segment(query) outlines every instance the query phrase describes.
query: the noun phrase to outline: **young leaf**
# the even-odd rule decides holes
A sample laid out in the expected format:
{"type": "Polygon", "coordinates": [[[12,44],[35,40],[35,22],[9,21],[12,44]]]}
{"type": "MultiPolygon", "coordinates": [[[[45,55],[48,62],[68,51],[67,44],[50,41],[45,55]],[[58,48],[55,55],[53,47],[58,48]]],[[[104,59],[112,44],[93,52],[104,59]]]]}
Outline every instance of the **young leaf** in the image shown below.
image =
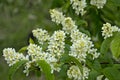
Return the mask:
{"type": "Polygon", "coordinates": [[[115,37],[111,43],[111,50],[114,57],[116,59],[120,58],[120,33],[117,33],[115,37]]]}
{"type": "Polygon", "coordinates": [[[102,44],[100,50],[100,51],[103,55],[107,53],[108,49],[110,48],[110,44],[113,38],[111,37],[106,39],[102,42],[102,44]]]}
{"type": "Polygon", "coordinates": [[[29,39],[29,43],[35,44],[34,43],[34,42],[32,38],[29,39]]]}
{"type": "Polygon", "coordinates": [[[108,67],[104,69],[103,70],[103,74],[110,80],[120,80],[120,70],[119,72],[116,68],[112,67],[108,67]]]}
{"type": "Polygon", "coordinates": [[[26,47],[23,47],[17,52],[22,53],[26,51],[28,46],[24,46],[26,47]]]}
{"type": "Polygon", "coordinates": [[[14,80],[12,78],[16,71],[23,65],[28,61],[26,60],[22,60],[18,62],[11,67],[10,66],[9,73],[9,80],[14,80]]]}
{"type": "Polygon", "coordinates": [[[100,74],[95,70],[91,70],[89,75],[88,80],[96,80],[96,77],[100,74]]]}
{"type": "Polygon", "coordinates": [[[43,60],[39,60],[38,62],[37,60],[38,65],[41,69],[44,74],[45,74],[46,78],[46,80],[54,80],[54,74],[51,73],[51,68],[49,64],[45,61],[43,60]]]}
{"type": "Polygon", "coordinates": [[[70,66],[66,64],[64,65],[63,66],[62,64],[61,69],[58,76],[59,79],[64,80],[68,78],[67,73],[66,73],[69,67],[70,66]]]}

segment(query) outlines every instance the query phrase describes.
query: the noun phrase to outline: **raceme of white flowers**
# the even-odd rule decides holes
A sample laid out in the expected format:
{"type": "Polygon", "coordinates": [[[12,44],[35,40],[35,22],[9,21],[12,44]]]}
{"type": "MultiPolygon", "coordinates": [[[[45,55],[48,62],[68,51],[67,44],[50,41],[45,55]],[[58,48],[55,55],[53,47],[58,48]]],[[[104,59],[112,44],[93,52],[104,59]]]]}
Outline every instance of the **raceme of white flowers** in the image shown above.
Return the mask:
{"type": "Polygon", "coordinates": [[[64,31],[58,30],[60,31],[55,31],[53,35],[51,36],[50,41],[48,44],[49,44],[48,48],[48,52],[51,54],[55,54],[57,56],[55,57],[60,57],[63,52],[64,54],[64,50],[65,46],[63,45],[65,45],[64,40],[65,42],[65,35],[64,31]]]}
{"type": "Polygon", "coordinates": [[[67,72],[67,74],[70,79],[74,78],[74,80],[83,80],[88,79],[89,71],[90,71],[87,67],[83,66],[83,75],[81,72],[78,66],[72,65],[67,72]]]}
{"type": "Polygon", "coordinates": [[[49,37],[51,36],[49,36],[47,31],[45,30],[39,29],[34,30],[32,31],[34,38],[35,36],[38,40],[39,44],[42,44],[48,40],[49,40],[49,37]]]}
{"type": "Polygon", "coordinates": [[[71,33],[72,30],[76,30],[77,28],[77,26],[76,26],[74,21],[69,17],[65,17],[67,18],[64,18],[61,24],[62,24],[63,28],[63,29],[67,34],[71,33]]]}
{"type": "Polygon", "coordinates": [[[15,63],[20,61],[23,60],[28,60],[28,57],[26,57],[21,53],[16,52],[14,48],[5,48],[3,51],[3,55],[5,58],[5,59],[9,65],[10,66],[14,65],[15,63]]]}
{"type": "Polygon", "coordinates": [[[111,24],[109,23],[105,23],[107,24],[103,24],[102,31],[102,35],[104,38],[105,39],[109,37],[113,36],[113,32],[119,32],[120,30],[117,26],[111,26],[111,24]]]}
{"type": "MultiPolygon", "coordinates": [[[[86,13],[85,8],[87,7],[87,3],[86,0],[70,0],[70,4],[71,2],[72,7],[75,11],[75,12],[78,16],[79,14],[84,15],[86,13]]],[[[106,4],[107,0],[91,0],[90,3],[92,5],[96,6],[98,9],[103,8],[104,5],[106,4]]]]}
{"type": "Polygon", "coordinates": [[[64,17],[63,13],[58,11],[54,9],[50,10],[51,17],[53,22],[57,22],[55,23],[60,24],[64,18],[64,17]]]}
{"type": "Polygon", "coordinates": [[[76,14],[79,15],[79,14],[84,15],[86,11],[83,9],[87,6],[86,3],[87,5],[86,0],[70,0],[70,1],[72,5],[73,10],[74,9],[76,14]]]}
{"type": "Polygon", "coordinates": [[[104,5],[106,4],[107,0],[91,0],[90,3],[92,5],[97,6],[98,9],[103,8],[104,5]]]}
{"type": "MultiPolygon", "coordinates": [[[[60,16],[62,12],[56,11],[58,10],[53,9],[53,12],[52,13],[50,12],[52,16],[51,17],[53,21],[57,23],[56,21],[62,22],[58,24],[62,24],[63,28],[62,28],[65,32],[66,34],[70,34],[72,45],[70,47],[69,55],[75,57],[77,59],[78,59],[79,62],[84,62],[85,65],[87,55],[90,55],[88,54],[92,55],[93,59],[98,58],[100,54],[100,53],[97,52],[97,49],[93,48],[94,46],[94,45],[91,40],[91,38],[87,36],[87,35],[83,33],[78,30],[76,24],[75,26],[75,22],[69,17],[66,17],[64,16],[63,20],[59,21],[59,20],[60,19],[56,20],[57,18],[52,17],[53,15],[55,16],[60,16]],[[54,12],[54,11],[57,12],[59,12],[60,15],[55,15],[54,12]]],[[[69,78],[74,78],[74,80],[82,80],[79,78],[81,78],[80,74],[81,75],[80,71],[76,70],[77,69],[79,69],[74,66],[69,69],[71,70],[68,70],[67,74],[69,78]],[[75,68],[75,71],[74,69],[75,68]],[[79,72],[76,72],[77,71],[79,72]],[[75,72],[77,73],[74,73],[75,72]]],[[[85,74],[89,75],[89,71],[88,70],[85,74]]],[[[84,77],[87,78],[87,77],[88,76],[84,77]]]]}

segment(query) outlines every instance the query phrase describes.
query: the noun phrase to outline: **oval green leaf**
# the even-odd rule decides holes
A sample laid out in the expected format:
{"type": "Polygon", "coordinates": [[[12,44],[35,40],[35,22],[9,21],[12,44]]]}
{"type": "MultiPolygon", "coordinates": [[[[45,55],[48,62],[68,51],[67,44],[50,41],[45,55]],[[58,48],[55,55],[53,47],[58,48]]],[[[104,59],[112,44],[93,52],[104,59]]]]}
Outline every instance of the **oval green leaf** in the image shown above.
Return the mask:
{"type": "Polygon", "coordinates": [[[39,67],[40,67],[42,71],[45,75],[46,76],[46,80],[54,80],[54,74],[51,73],[51,68],[49,64],[44,60],[38,60],[37,63],[39,67]]]}
{"type": "Polygon", "coordinates": [[[114,58],[117,59],[119,59],[120,57],[120,32],[118,33],[117,33],[115,37],[112,41],[111,43],[111,47],[110,47],[114,58]]]}
{"type": "Polygon", "coordinates": [[[13,77],[16,71],[28,61],[26,60],[22,60],[18,62],[11,67],[10,67],[9,71],[9,75],[7,76],[9,76],[9,80],[13,80],[13,77]]]}

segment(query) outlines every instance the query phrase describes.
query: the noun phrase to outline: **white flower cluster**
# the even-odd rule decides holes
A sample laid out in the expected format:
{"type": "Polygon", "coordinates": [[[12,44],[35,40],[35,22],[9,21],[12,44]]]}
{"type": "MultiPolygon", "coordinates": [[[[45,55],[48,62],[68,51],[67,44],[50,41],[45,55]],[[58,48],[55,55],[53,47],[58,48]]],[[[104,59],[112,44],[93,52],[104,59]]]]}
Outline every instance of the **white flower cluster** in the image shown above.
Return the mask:
{"type": "Polygon", "coordinates": [[[62,24],[63,28],[63,29],[67,34],[71,33],[72,30],[76,30],[77,28],[77,26],[76,26],[74,21],[69,17],[65,17],[67,18],[64,18],[61,24],[62,24]]]}
{"type": "Polygon", "coordinates": [[[105,40],[107,38],[113,36],[113,32],[117,32],[118,31],[119,33],[120,29],[119,28],[115,26],[111,26],[111,24],[109,23],[105,23],[107,24],[103,24],[102,31],[102,37],[103,35],[105,40]]]}
{"type": "MultiPolygon", "coordinates": [[[[69,17],[65,17],[65,15],[63,19],[60,24],[62,24],[63,28],[63,31],[64,29],[65,33],[70,34],[72,45],[70,46],[70,50],[69,55],[74,57],[78,59],[79,62],[84,62],[84,65],[86,61],[86,57],[88,54],[92,55],[93,59],[98,58],[100,54],[100,53],[97,52],[97,49],[93,48],[94,46],[94,45],[91,40],[91,38],[87,36],[87,35],[83,33],[78,30],[76,24],[75,26],[75,22],[69,17]]],[[[81,75],[85,75],[86,74],[86,78],[88,77],[89,73],[87,73],[90,71],[86,70],[87,72],[85,72],[83,69],[84,73],[82,74],[80,73],[79,68],[75,67],[77,66],[73,66],[68,70],[67,74],[69,78],[74,78],[76,80],[76,79],[80,80],[81,79],[81,75]]],[[[62,12],[56,11],[60,13],[62,12]]],[[[55,15],[58,16],[60,15],[55,15]]],[[[53,18],[52,16],[51,18],[53,18]]]]}
{"type": "Polygon", "coordinates": [[[28,60],[28,58],[26,57],[21,53],[16,52],[15,49],[11,48],[5,48],[3,51],[3,55],[5,58],[5,59],[9,65],[10,66],[11,66],[18,62],[22,60],[28,60]]]}
{"type": "Polygon", "coordinates": [[[84,15],[86,11],[83,9],[87,6],[86,3],[87,5],[86,0],[70,0],[71,3],[73,8],[74,9],[76,14],[79,15],[79,14],[84,15]]]}
{"type": "Polygon", "coordinates": [[[74,21],[69,17],[65,17],[65,16],[61,18],[57,18],[55,17],[61,16],[62,13],[62,17],[63,16],[62,12],[59,12],[58,10],[54,9],[50,11],[51,17],[53,22],[54,19],[54,22],[58,23],[56,24],[62,24],[63,28],[62,29],[66,32],[64,33],[68,33],[66,34],[72,33],[70,32],[74,30],[77,29],[77,26],[76,26],[74,21]],[[57,11],[57,15],[56,14],[57,11]],[[54,18],[53,16],[54,14],[54,18]],[[59,20],[59,23],[58,22],[59,20]]]}
{"type": "Polygon", "coordinates": [[[35,62],[32,61],[28,61],[25,65],[25,70],[23,71],[26,75],[27,77],[29,74],[29,70],[30,72],[29,68],[30,69],[32,65],[31,64],[35,62]]]}
{"type": "Polygon", "coordinates": [[[36,45],[37,44],[30,44],[27,49],[28,51],[28,55],[31,56],[32,60],[33,61],[42,60],[46,58],[46,54],[48,53],[43,52],[41,47],[36,45]]]}
{"type": "Polygon", "coordinates": [[[51,54],[55,54],[57,56],[55,57],[60,57],[63,52],[64,54],[64,50],[65,46],[64,47],[65,43],[64,40],[65,42],[65,35],[64,31],[58,30],[60,31],[55,31],[53,35],[51,36],[50,41],[48,44],[49,44],[48,48],[48,52],[51,54]]]}
{"type": "MultiPolygon", "coordinates": [[[[104,79],[101,79],[105,76],[103,75],[99,75],[97,78],[97,80],[102,80],[104,79]]],[[[103,80],[109,80],[110,79],[106,78],[103,80]]]]}
{"type": "Polygon", "coordinates": [[[104,5],[106,4],[107,0],[91,0],[90,3],[92,5],[97,6],[98,9],[103,8],[104,5]]]}
{"type": "Polygon", "coordinates": [[[76,57],[81,63],[81,61],[85,62],[86,57],[89,53],[90,54],[93,56],[93,59],[98,58],[98,56],[101,54],[97,53],[97,49],[93,48],[94,46],[94,45],[91,40],[91,38],[86,35],[87,34],[82,33],[78,30],[76,30],[72,32],[71,35],[71,40],[73,44],[72,45],[70,48],[71,48],[71,50],[69,55],[76,57]]]}
{"type": "Polygon", "coordinates": [[[72,79],[73,78],[75,80],[83,80],[88,79],[88,76],[90,71],[87,67],[83,66],[83,75],[81,72],[78,66],[72,65],[67,72],[68,78],[72,79]]]}
{"type": "MultiPolygon", "coordinates": [[[[56,58],[55,54],[53,54],[46,52],[42,51],[42,48],[39,48],[41,47],[34,44],[30,44],[27,49],[28,49],[28,54],[31,58],[31,62],[30,60],[26,65],[24,73],[26,72],[28,72],[29,68],[31,67],[31,63],[32,63],[38,60],[44,60],[49,64],[50,64],[52,71],[51,70],[52,74],[54,70],[59,71],[60,71],[60,69],[58,65],[57,64],[58,59],[56,58]]],[[[29,73],[27,73],[27,74],[28,74],[29,73]]]]}
{"type": "Polygon", "coordinates": [[[63,13],[56,10],[57,9],[54,9],[50,10],[51,17],[53,22],[57,22],[55,23],[59,24],[63,21],[64,17],[63,13]]]}
{"type": "Polygon", "coordinates": [[[33,35],[33,36],[37,38],[39,43],[42,44],[48,40],[49,40],[49,37],[51,36],[49,36],[47,31],[45,30],[39,29],[34,30],[32,31],[33,35]]]}

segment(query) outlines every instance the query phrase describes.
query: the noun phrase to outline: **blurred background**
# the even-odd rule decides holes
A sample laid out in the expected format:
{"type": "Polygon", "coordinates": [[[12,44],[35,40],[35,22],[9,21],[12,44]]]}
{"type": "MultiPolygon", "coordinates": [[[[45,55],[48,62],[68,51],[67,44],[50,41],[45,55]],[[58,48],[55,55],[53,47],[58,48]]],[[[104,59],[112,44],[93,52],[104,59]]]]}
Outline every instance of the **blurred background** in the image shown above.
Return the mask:
{"type": "MultiPolygon", "coordinates": [[[[50,9],[52,4],[52,0],[0,0],[0,80],[8,80],[8,71],[9,69],[7,64],[2,55],[2,50],[5,48],[12,47],[16,49],[16,51],[20,49],[22,47],[28,45],[28,40],[31,35],[31,32],[33,29],[40,28],[46,29],[50,31],[52,30],[50,29],[54,30],[53,27],[54,24],[51,22],[49,14],[49,9],[50,9]]],[[[14,80],[37,80],[37,78],[35,76],[33,79],[30,77],[25,77],[25,74],[23,74],[22,69],[15,75],[14,80]]],[[[34,76],[33,74],[32,78],[34,76]]]]}
{"type": "MultiPolygon", "coordinates": [[[[64,12],[68,11],[67,10],[71,13],[68,13],[65,15],[70,16],[74,19],[72,20],[76,20],[76,23],[81,31],[84,32],[94,38],[92,38],[95,43],[96,47],[99,48],[101,43],[103,39],[101,37],[101,30],[102,24],[106,22],[110,22],[112,25],[116,24],[114,25],[120,26],[120,1],[116,2],[113,0],[108,0],[111,2],[107,2],[104,9],[100,10],[98,10],[94,7],[89,7],[87,12],[85,16],[81,17],[82,16],[76,16],[72,13],[74,13],[74,11],[70,6],[69,8],[68,3],[65,2],[68,0],[0,0],[0,80],[8,80],[8,72],[9,68],[7,64],[2,55],[2,50],[5,48],[12,47],[16,49],[17,52],[21,47],[28,45],[28,40],[32,35],[31,31],[34,29],[39,28],[45,29],[50,32],[54,32],[53,31],[58,29],[59,27],[60,26],[52,22],[49,13],[49,9],[51,9],[57,7],[61,7],[61,5],[64,12]],[[79,27],[82,26],[84,27],[79,27]],[[92,22],[93,21],[95,22],[92,22]]],[[[38,80],[39,77],[37,77],[33,74],[32,74],[28,77],[25,76],[25,74],[23,74],[22,69],[15,74],[14,79],[15,80],[38,80]]],[[[86,0],[88,1],[90,0],[86,0]]]]}

